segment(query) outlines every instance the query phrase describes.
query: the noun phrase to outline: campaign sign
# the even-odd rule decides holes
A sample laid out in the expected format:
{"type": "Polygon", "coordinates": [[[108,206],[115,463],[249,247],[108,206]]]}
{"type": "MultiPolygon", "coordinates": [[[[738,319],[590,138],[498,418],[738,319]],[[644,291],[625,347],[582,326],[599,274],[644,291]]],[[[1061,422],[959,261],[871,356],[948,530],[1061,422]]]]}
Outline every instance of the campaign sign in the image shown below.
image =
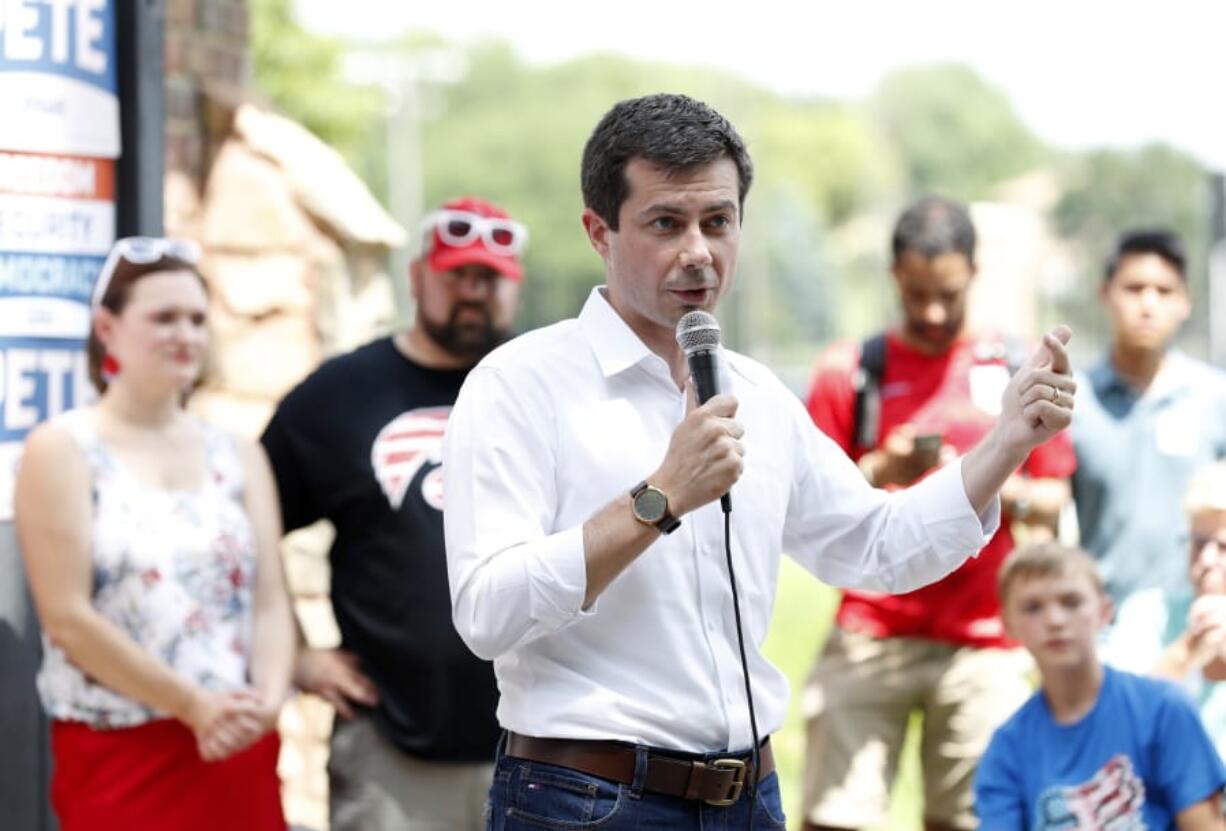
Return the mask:
{"type": "MultiPolygon", "coordinates": [[[[91,400],[87,363],[82,338],[51,339],[0,337],[0,519],[12,519],[12,495],[15,476],[25,436],[34,426],[50,417],[91,400]]],[[[0,310],[10,301],[0,299],[0,310]]]]}
{"type": "Polygon", "coordinates": [[[113,0],[0,0],[0,115],[0,150],[18,150],[39,153],[115,158],[121,154],[117,72],[115,56],[115,17],[113,0]]]}
{"type": "Polygon", "coordinates": [[[94,284],[115,234],[115,164],[113,160],[0,151],[0,521],[12,519],[11,497],[16,467],[27,432],[40,422],[91,399],[84,348],[91,320],[90,300],[94,284]]]}

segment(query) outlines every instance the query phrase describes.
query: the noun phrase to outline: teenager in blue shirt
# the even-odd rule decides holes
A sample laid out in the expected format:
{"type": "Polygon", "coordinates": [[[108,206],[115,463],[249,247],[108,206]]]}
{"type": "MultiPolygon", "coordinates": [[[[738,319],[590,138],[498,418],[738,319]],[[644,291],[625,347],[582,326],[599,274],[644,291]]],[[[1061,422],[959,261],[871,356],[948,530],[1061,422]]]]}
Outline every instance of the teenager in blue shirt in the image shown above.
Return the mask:
{"type": "Polygon", "coordinates": [[[1040,673],[1041,689],[997,730],[979,767],[976,780],[976,807],[982,831],[1133,830],[1226,831],[1221,800],[1226,770],[1187,695],[1171,683],[1116,670],[1099,663],[1095,637],[1110,618],[1111,606],[1093,560],[1083,552],[1053,543],[1019,549],[1002,566],[998,583],[1006,629],[1033,654],[1040,673]]]}

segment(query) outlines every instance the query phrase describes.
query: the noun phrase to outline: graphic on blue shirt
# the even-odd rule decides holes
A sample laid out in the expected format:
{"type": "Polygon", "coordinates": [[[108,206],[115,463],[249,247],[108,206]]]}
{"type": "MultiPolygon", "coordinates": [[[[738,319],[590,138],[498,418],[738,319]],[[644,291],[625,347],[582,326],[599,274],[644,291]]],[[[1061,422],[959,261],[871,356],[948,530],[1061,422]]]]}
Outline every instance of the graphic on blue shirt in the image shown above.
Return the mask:
{"type": "Polygon", "coordinates": [[[1140,831],[1145,828],[1142,811],[1145,801],[1145,786],[1134,770],[1128,755],[1120,754],[1112,758],[1086,782],[1073,786],[1052,786],[1039,795],[1037,831],[1140,831]]]}
{"type": "Polygon", "coordinates": [[[1176,817],[1187,808],[1222,793],[1226,771],[1190,699],[1172,683],[1105,668],[1097,700],[1089,712],[1071,724],[1056,721],[1041,690],[996,731],[978,767],[975,785],[975,806],[984,831],[1163,831],[1176,828],[1176,817]]]}

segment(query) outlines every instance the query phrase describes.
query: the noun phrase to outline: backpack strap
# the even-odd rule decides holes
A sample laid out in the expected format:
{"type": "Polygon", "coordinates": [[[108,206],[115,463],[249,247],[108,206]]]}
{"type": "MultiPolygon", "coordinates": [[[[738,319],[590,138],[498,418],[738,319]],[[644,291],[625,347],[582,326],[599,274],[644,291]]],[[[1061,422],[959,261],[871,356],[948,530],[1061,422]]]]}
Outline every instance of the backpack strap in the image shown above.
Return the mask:
{"type": "Polygon", "coordinates": [[[852,448],[867,451],[876,446],[879,440],[880,416],[880,388],[885,369],[886,353],[886,336],[883,331],[862,341],[859,366],[853,376],[853,387],[855,394],[852,441],[852,448]]]}

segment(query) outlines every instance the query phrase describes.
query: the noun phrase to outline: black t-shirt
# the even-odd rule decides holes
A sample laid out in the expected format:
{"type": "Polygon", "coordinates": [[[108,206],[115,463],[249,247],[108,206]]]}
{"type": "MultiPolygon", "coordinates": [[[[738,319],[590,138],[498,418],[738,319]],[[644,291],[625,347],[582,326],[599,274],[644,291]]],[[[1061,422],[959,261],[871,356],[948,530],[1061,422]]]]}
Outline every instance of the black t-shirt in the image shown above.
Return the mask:
{"type": "Polygon", "coordinates": [[[468,370],[432,370],[412,363],[386,337],[324,364],[283,399],[262,437],[276,477],[286,531],[326,518],[332,521],[338,532],[330,553],[332,576],[331,598],[345,649],[354,652],[380,692],[380,702],[372,714],[379,729],[402,750],[422,758],[453,761],[491,760],[499,732],[495,717],[497,691],[491,664],[475,657],[460,640],[452,622],[443,533],[441,447],[446,420],[468,370]]]}

